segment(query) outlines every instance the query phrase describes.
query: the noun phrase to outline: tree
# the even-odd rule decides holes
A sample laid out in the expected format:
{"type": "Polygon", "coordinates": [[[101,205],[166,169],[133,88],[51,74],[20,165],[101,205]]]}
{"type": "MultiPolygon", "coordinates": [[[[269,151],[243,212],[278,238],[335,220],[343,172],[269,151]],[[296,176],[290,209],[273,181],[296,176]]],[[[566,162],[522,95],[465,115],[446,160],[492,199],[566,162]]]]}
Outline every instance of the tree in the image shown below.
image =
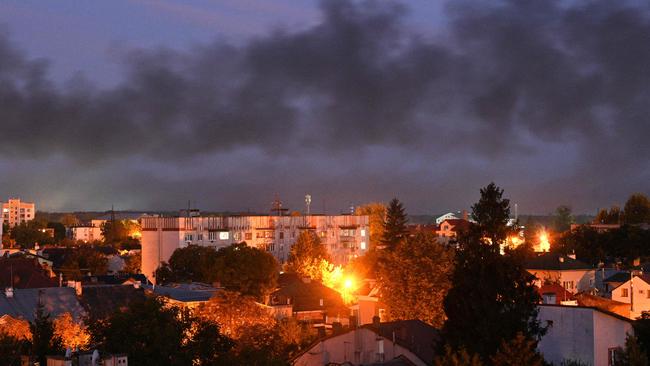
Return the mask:
{"type": "Polygon", "coordinates": [[[54,243],[54,238],[50,237],[44,230],[46,226],[35,220],[23,222],[10,229],[10,238],[15,240],[16,244],[23,248],[28,249],[34,248],[36,244],[42,245],[54,243]]]}
{"type": "Polygon", "coordinates": [[[54,320],[53,324],[55,337],[61,340],[62,346],[68,349],[84,349],[88,346],[90,339],[90,335],[83,323],[75,322],[70,313],[66,312],[54,320]]]}
{"type": "Polygon", "coordinates": [[[536,351],[537,342],[526,338],[522,333],[518,333],[515,338],[508,342],[502,341],[501,346],[495,355],[491,357],[492,363],[493,366],[518,366],[522,365],[531,366],[544,366],[544,361],[541,355],[536,351]]]}
{"type": "Polygon", "coordinates": [[[626,338],[625,344],[625,348],[620,350],[616,353],[615,360],[615,365],[635,366],[648,366],[649,362],[648,357],[645,351],[643,351],[640,345],[636,336],[628,334],[626,338]]]}
{"type": "Polygon", "coordinates": [[[554,218],[554,227],[555,231],[560,232],[564,232],[570,229],[570,225],[574,222],[572,215],[572,211],[570,207],[565,205],[557,207],[554,218]]]}
{"type": "Polygon", "coordinates": [[[434,366],[484,366],[479,356],[475,354],[471,355],[467,352],[467,350],[461,347],[458,351],[454,351],[451,346],[447,345],[445,347],[444,354],[435,358],[434,361],[434,366]]]}
{"type": "Polygon", "coordinates": [[[128,256],[125,260],[125,265],[123,271],[125,273],[131,274],[135,274],[140,273],[141,267],[141,263],[142,259],[141,252],[137,252],[137,253],[128,256]]]}
{"type": "Polygon", "coordinates": [[[54,240],[57,244],[58,243],[64,239],[65,239],[66,235],[66,229],[64,225],[58,222],[48,222],[47,227],[47,228],[55,230],[54,231],[54,240]]]}
{"type": "Polygon", "coordinates": [[[168,264],[163,263],[161,267],[156,272],[156,279],[157,283],[178,282],[185,282],[189,281],[200,282],[211,284],[217,280],[216,265],[217,267],[217,252],[214,248],[195,245],[188,245],[187,247],[177,249],[173,252],[168,264]]]}
{"type": "Polygon", "coordinates": [[[443,307],[443,301],[451,285],[451,277],[453,270],[453,251],[440,245],[431,234],[420,233],[399,243],[393,251],[385,255],[379,266],[379,283],[382,299],[388,305],[388,314],[391,319],[419,319],[438,328],[442,326],[446,318],[443,307]]]}
{"type": "Polygon", "coordinates": [[[618,206],[613,205],[609,210],[605,209],[601,209],[596,216],[593,223],[600,224],[619,224],[622,222],[623,214],[618,206]]]}
{"type": "Polygon", "coordinates": [[[330,261],[326,247],[322,245],[320,239],[315,232],[309,230],[301,232],[296,241],[292,246],[289,255],[286,268],[287,272],[292,272],[305,277],[310,277],[317,280],[321,280],[321,274],[320,265],[322,260],[330,261]]]}
{"type": "Polygon", "coordinates": [[[624,209],[624,219],[626,224],[650,223],[650,199],[645,195],[641,193],[636,193],[631,195],[625,204],[624,209]]]}
{"type": "Polygon", "coordinates": [[[224,364],[232,347],[232,342],[222,334],[219,328],[213,324],[190,315],[188,311],[168,304],[162,298],[148,297],[143,300],[131,302],[127,309],[117,311],[106,320],[91,323],[90,328],[93,342],[99,345],[101,349],[113,353],[125,353],[129,355],[129,363],[137,365],[211,365],[224,364]]]}
{"type": "Polygon", "coordinates": [[[387,210],[386,206],[382,203],[373,203],[375,202],[356,207],[355,215],[366,215],[369,219],[369,237],[368,245],[369,250],[374,250],[380,245],[384,230],[384,222],[387,210]]]}
{"type": "Polygon", "coordinates": [[[63,352],[61,339],[55,336],[53,323],[50,319],[50,315],[45,313],[43,304],[39,302],[36,311],[36,316],[34,320],[30,325],[30,329],[32,334],[31,349],[31,354],[39,361],[41,365],[45,365],[46,361],[45,356],[52,354],[58,354],[63,352]]]}
{"type": "Polygon", "coordinates": [[[488,239],[489,243],[493,244],[493,248],[497,248],[505,243],[507,237],[513,233],[513,229],[507,226],[510,215],[509,199],[503,199],[503,190],[498,187],[493,183],[491,183],[480,190],[481,197],[477,203],[472,206],[472,218],[477,223],[474,227],[475,232],[482,238],[488,239]]]}
{"type": "Polygon", "coordinates": [[[27,341],[16,338],[10,335],[4,333],[0,333],[0,359],[3,365],[12,366],[21,366],[21,357],[28,347],[29,346],[27,341]]]}
{"type": "Polygon", "coordinates": [[[503,191],[492,183],[481,191],[481,198],[477,204],[473,206],[473,216],[477,223],[471,225],[468,231],[459,237],[459,249],[455,257],[455,265],[452,277],[452,287],[444,301],[444,308],[448,319],[443,328],[444,338],[456,348],[463,346],[470,352],[478,354],[484,359],[496,353],[502,341],[512,340],[520,332],[529,339],[535,339],[544,334],[545,329],[541,327],[537,318],[539,296],[534,287],[535,278],[525,270],[520,257],[513,251],[506,251],[505,256],[499,253],[500,246],[505,240],[509,229],[506,225],[509,209],[508,200],[502,198],[503,191]]]}
{"type": "Polygon", "coordinates": [[[400,242],[407,236],[408,232],[406,225],[408,221],[403,205],[396,197],[389,204],[386,214],[386,217],[384,223],[384,231],[381,240],[381,244],[386,248],[390,250],[394,249],[398,244],[400,242]]]}
{"type": "Polygon", "coordinates": [[[279,266],[275,258],[270,254],[259,249],[247,246],[244,242],[240,244],[234,244],[221,249],[217,253],[217,257],[214,269],[217,281],[224,287],[229,290],[239,292],[244,295],[249,295],[260,299],[271,292],[277,286],[277,282],[279,266]]]}
{"type": "Polygon", "coordinates": [[[88,273],[95,275],[103,275],[107,273],[108,267],[108,258],[94,248],[84,247],[80,247],[70,252],[60,270],[64,275],[66,279],[79,280],[88,273]]]}
{"type": "Polygon", "coordinates": [[[68,213],[68,214],[63,215],[60,220],[60,223],[69,228],[69,227],[73,227],[79,225],[79,219],[73,214],[68,213]]]}

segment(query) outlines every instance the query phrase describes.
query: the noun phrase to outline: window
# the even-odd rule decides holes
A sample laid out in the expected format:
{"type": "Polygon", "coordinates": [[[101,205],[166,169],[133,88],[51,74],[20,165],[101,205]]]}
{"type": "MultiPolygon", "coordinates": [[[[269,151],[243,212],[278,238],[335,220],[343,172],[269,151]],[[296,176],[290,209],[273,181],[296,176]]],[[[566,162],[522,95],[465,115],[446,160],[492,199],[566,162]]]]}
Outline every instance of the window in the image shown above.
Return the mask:
{"type": "Polygon", "coordinates": [[[629,289],[626,288],[622,289],[621,297],[627,297],[629,296],[628,291],[628,290],[629,289]]]}
{"type": "Polygon", "coordinates": [[[267,238],[273,238],[274,234],[273,236],[273,231],[265,231],[264,233],[264,237],[267,238]]]}
{"type": "Polygon", "coordinates": [[[319,234],[319,235],[321,238],[325,238],[327,233],[325,232],[327,231],[321,231],[319,234]]]}
{"type": "Polygon", "coordinates": [[[192,241],[193,239],[193,235],[191,234],[186,234],[185,237],[185,241],[192,241]]]}
{"type": "Polygon", "coordinates": [[[360,248],[361,250],[365,250],[366,248],[366,242],[364,241],[363,240],[360,244],[360,248]]]}
{"type": "Polygon", "coordinates": [[[219,239],[222,240],[228,240],[229,238],[229,232],[219,232],[219,239]]]}
{"type": "Polygon", "coordinates": [[[256,238],[261,239],[259,238],[264,238],[264,233],[262,232],[257,232],[256,234],[256,238]]]}
{"type": "Polygon", "coordinates": [[[203,234],[201,233],[202,234],[197,234],[197,240],[202,241],[203,239],[203,234]]]}
{"type": "Polygon", "coordinates": [[[574,287],[574,281],[564,281],[563,283],[563,287],[568,290],[572,290],[574,287]]]}
{"type": "Polygon", "coordinates": [[[252,233],[248,232],[246,233],[245,234],[245,240],[252,240],[252,233]]]}
{"type": "Polygon", "coordinates": [[[209,232],[208,234],[208,238],[211,242],[212,241],[216,240],[216,232],[209,232]]]}
{"type": "Polygon", "coordinates": [[[233,239],[236,241],[241,241],[242,236],[241,232],[237,232],[233,234],[233,239]]]}
{"type": "Polygon", "coordinates": [[[363,237],[367,236],[366,235],[366,231],[365,229],[361,229],[360,235],[363,237]]]}
{"type": "Polygon", "coordinates": [[[280,232],[279,235],[279,239],[284,239],[284,232],[280,232]]]}

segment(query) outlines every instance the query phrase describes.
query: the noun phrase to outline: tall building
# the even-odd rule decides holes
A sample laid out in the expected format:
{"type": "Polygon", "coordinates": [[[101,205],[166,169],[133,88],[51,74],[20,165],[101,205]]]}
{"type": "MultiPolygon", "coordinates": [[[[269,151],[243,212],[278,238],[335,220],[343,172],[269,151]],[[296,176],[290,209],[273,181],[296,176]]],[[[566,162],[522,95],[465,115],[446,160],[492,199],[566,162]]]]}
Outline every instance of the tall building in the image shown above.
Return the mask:
{"type": "Polygon", "coordinates": [[[2,203],[2,221],[10,227],[13,227],[22,223],[30,221],[34,219],[36,211],[34,203],[23,202],[18,198],[10,198],[7,203],[2,203]]]}
{"type": "Polygon", "coordinates": [[[285,262],[288,258],[291,247],[301,232],[307,230],[315,232],[321,239],[321,243],[325,245],[332,259],[335,264],[344,264],[355,257],[365,254],[368,248],[369,233],[368,216],[346,215],[327,216],[323,215],[295,216],[270,216],[189,217],[143,217],[141,221],[142,239],[142,261],[141,272],[153,281],[153,274],[162,262],[168,261],[174,251],[192,244],[213,247],[217,249],[236,243],[245,242],[250,246],[268,251],[281,263],[285,262]]]}

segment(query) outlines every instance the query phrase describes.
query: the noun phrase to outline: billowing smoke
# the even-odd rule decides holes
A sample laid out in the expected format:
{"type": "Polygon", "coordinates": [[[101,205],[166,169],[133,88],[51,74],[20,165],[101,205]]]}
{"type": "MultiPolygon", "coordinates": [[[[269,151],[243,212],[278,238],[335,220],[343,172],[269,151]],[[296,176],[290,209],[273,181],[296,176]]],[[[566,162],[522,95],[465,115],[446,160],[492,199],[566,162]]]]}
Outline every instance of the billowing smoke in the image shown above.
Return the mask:
{"type": "Polygon", "coordinates": [[[125,82],[104,90],[79,76],[63,86],[49,82],[46,62],[25,58],[5,33],[0,38],[0,182],[12,189],[24,188],[41,198],[53,195],[38,192],[48,189],[66,197],[48,201],[53,208],[84,208],[117,200],[125,206],[164,208],[192,198],[213,209],[264,208],[273,192],[298,195],[292,198],[298,205],[302,191],[319,192],[337,209],[356,202],[400,196],[418,212],[460,208],[476,199],[477,188],[493,180],[507,187],[529,212],[544,212],[561,203],[573,204],[577,209],[589,210],[608,205],[634,191],[648,189],[650,146],[650,9],[648,5],[622,1],[563,2],[543,0],[487,2],[481,1],[453,1],[448,5],[449,27],[433,41],[412,32],[405,23],[406,6],[394,3],[335,0],[322,2],[322,23],[293,33],[279,28],[243,44],[214,43],[183,52],[167,49],[135,50],[128,55],[125,82]],[[55,169],[57,186],[33,181],[26,169],[55,169]],[[29,164],[11,167],[9,161],[27,159],[29,164]],[[98,203],[92,203],[99,185],[104,187],[98,203]],[[81,190],[69,186],[80,182],[89,185],[81,190]],[[26,186],[15,177],[32,181],[26,186]],[[59,169],[78,171],[74,176],[59,169]]]}

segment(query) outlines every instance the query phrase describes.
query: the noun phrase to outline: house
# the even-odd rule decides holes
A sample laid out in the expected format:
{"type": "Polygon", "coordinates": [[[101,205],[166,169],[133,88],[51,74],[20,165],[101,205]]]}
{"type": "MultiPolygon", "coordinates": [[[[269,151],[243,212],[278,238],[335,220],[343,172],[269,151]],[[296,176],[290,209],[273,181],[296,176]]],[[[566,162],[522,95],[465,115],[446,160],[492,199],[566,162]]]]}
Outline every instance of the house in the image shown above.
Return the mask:
{"type": "Polygon", "coordinates": [[[277,308],[282,312],[286,312],[287,305],[291,306],[291,314],[300,321],[310,322],[320,324],[330,324],[338,322],[344,325],[348,324],[351,311],[344,303],[340,294],[336,291],[316,281],[306,278],[301,278],[294,274],[282,273],[278,281],[278,289],[271,293],[265,304],[272,309],[277,308]]]}
{"type": "Polygon", "coordinates": [[[595,286],[595,275],[596,269],[589,265],[575,259],[573,255],[567,256],[554,253],[544,253],[528,260],[524,263],[526,270],[537,278],[536,285],[540,287],[545,284],[550,283],[555,283],[559,284],[567,290],[572,293],[589,290],[595,286]]]}
{"type": "Polygon", "coordinates": [[[548,326],[547,334],[539,341],[538,349],[547,362],[559,365],[565,360],[577,360],[587,365],[600,366],[609,366],[612,359],[619,348],[623,348],[628,334],[633,334],[632,322],[628,319],[619,315],[603,311],[596,308],[577,306],[567,306],[546,304],[539,306],[538,318],[542,324],[548,326]]]}
{"type": "Polygon", "coordinates": [[[573,295],[573,297],[579,306],[590,307],[597,308],[606,312],[617,314],[626,318],[630,318],[630,305],[628,304],[617,301],[607,298],[596,295],[593,295],[585,292],[573,295]]]}
{"type": "Polygon", "coordinates": [[[556,283],[547,283],[536,289],[537,290],[542,300],[542,304],[557,304],[557,305],[568,302],[574,301],[574,297],[573,294],[560,285],[556,283]]]}
{"type": "Polygon", "coordinates": [[[16,256],[14,257],[0,257],[0,288],[12,287],[17,289],[54,287],[58,286],[58,282],[51,277],[51,271],[43,267],[36,258],[29,258],[16,256]]]}
{"type": "Polygon", "coordinates": [[[444,242],[448,242],[456,239],[459,232],[469,229],[470,225],[470,221],[466,219],[446,219],[439,225],[439,229],[436,233],[438,236],[440,241],[444,242]]]}
{"type": "Polygon", "coordinates": [[[623,283],[611,291],[611,299],[615,301],[621,302],[626,304],[630,304],[630,318],[633,319],[639,318],[642,314],[650,311],[650,275],[635,275],[630,277],[623,283]]]}
{"type": "Polygon", "coordinates": [[[618,272],[603,280],[603,289],[606,296],[611,297],[612,291],[628,281],[633,277],[629,272],[618,272]]]}
{"type": "Polygon", "coordinates": [[[146,285],[144,288],[154,294],[167,298],[170,304],[177,305],[193,309],[210,300],[220,289],[209,285],[197,282],[192,282],[194,283],[172,284],[161,286],[154,286],[146,285]]]}
{"type": "Polygon", "coordinates": [[[145,291],[141,286],[135,285],[98,285],[94,286],[79,286],[78,289],[82,291],[79,295],[79,301],[90,318],[94,320],[100,319],[104,319],[111,315],[117,311],[128,308],[129,305],[134,302],[141,302],[145,300],[145,291]]]}
{"type": "Polygon", "coordinates": [[[435,354],[436,346],[440,339],[438,330],[418,320],[411,320],[382,323],[375,317],[375,323],[357,328],[353,326],[346,331],[341,331],[330,336],[322,338],[293,358],[292,365],[299,366],[319,366],[339,364],[344,365],[366,365],[370,364],[393,365],[414,365],[423,366],[432,364],[435,354]]]}
{"type": "Polygon", "coordinates": [[[72,365],[87,366],[97,366],[101,365],[106,366],[128,366],[128,356],[125,354],[116,354],[100,353],[96,350],[91,352],[82,352],[70,355],[71,356],[47,356],[47,366],[68,366],[72,365]]]}
{"type": "Polygon", "coordinates": [[[4,294],[0,294],[0,316],[8,315],[15,319],[21,319],[32,322],[35,318],[35,313],[39,304],[42,304],[44,312],[55,318],[66,312],[70,313],[75,320],[79,320],[85,316],[86,312],[78,300],[74,289],[67,287],[49,287],[51,288],[5,289],[4,294]]]}
{"type": "Polygon", "coordinates": [[[456,213],[448,212],[450,213],[446,213],[440,216],[435,219],[435,223],[439,226],[443,221],[451,219],[458,219],[461,217],[458,217],[456,213]]]}

